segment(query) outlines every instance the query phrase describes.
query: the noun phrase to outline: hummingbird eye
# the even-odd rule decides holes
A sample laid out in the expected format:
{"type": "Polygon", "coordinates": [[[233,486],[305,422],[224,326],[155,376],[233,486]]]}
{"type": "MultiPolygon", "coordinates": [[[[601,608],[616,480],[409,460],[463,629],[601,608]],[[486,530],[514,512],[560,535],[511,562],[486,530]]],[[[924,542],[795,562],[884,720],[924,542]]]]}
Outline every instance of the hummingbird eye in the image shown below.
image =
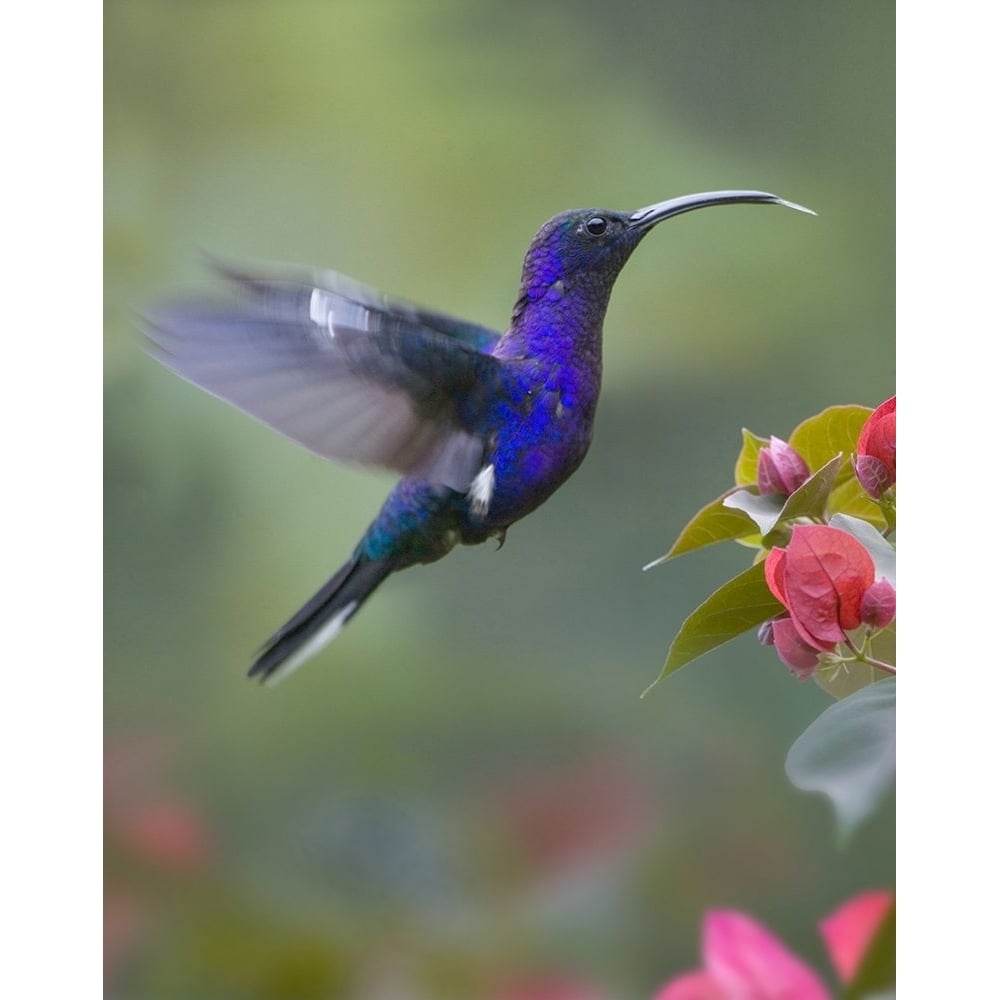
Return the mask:
{"type": "Polygon", "coordinates": [[[599,236],[604,234],[607,229],[607,221],[602,217],[596,216],[591,218],[585,223],[585,227],[588,233],[593,236],[599,236]]]}

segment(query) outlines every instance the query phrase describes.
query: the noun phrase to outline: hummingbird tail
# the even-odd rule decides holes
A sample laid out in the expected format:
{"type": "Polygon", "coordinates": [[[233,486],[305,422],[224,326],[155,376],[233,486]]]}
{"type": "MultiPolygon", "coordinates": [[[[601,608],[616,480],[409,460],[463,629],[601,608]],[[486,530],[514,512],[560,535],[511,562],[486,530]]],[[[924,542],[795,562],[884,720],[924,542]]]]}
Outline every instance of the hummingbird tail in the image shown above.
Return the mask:
{"type": "Polygon", "coordinates": [[[355,555],[288,621],[265,642],[247,675],[269,686],[277,684],[333,639],[360,608],[364,602],[394,569],[391,560],[371,560],[355,555]]]}

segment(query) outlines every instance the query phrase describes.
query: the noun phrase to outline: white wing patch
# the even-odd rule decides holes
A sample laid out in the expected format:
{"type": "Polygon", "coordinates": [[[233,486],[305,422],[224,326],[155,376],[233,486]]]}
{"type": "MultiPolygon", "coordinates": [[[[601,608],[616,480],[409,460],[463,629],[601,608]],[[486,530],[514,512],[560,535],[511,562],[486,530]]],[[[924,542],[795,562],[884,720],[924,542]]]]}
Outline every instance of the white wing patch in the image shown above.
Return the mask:
{"type": "Polygon", "coordinates": [[[309,316],[311,321],[318,326],[323,327],[332,340],[336,337],[334,304],[333,297],[321,289],[315,287],[311,293],[309,305],[309,316]]]}
{"type": "Polygon", "coordinates": [[[348,300],[328,292],[321,288],[313,288],[309,299],[309,318],[315,324],[325,329],[330,339],[336,339],[337,328],[354,330],[360,332],[371,332],[373,320],[370,310],[360,303],[348,300]]]}
{"type": "Polygon", "coordinates": [[[494,492],[495,482],[495,467],[492,463],[483,467],[472,481],[467,494],[473,514],[478,517],[484,517],[488,510],[494,492]]]}

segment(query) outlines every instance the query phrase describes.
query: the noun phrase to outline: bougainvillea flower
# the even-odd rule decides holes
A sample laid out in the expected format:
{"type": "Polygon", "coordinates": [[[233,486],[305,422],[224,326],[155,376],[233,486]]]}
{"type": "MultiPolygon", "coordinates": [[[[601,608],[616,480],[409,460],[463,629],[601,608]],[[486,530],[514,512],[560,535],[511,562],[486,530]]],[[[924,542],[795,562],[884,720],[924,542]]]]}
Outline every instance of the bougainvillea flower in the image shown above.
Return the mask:
{"type": "Polygon", "coordinates": [[[654,1000],[730,1000],[734,998],[814,1000],[828,1000],[829,993],[817,974],[767,929],[740,911],[709,911],[704,920],[702,940],[703,970],[685,974],[667,984],[656,995],[654,1000]]]}
{"type": "Polygon", "coordinates": [[[861,600],[865,592],[874,582],[874,563],[863,545],[844,531],[824,525],[795,525],[787,549],[776,547],[769,552],[765,564],[765,576],[771,592],[785,606],[800,637],[807,644],[819,650],[831,650],[836,643],[845,639],[845,633],[861,624],[861,600]]]}
{"type": "Polygon", "coordinates": [[[893,904],[893,893],[889,891],[872,891],[860,895],[848,901],[820,922],[820,931],[832,963],[842,981],[846,983],[853,979],[874,936],[893,904]]]}
{"type": "Polygon", "coordinates": [[[654,1000],[729,1000],[729,996],[722,987],[710,973],[703,971],[694,971],[676,977],[668,983],[655,995],[654,1000]]]}
{"type": "Polygon", "coordinates": [[[896,482],[896,400],[894,396],[875,409],[863,426],[859,435],[854,465],[856,475],[863,488],[877,500],[884,492],[896,482]]]}
{"type": "Polygon", "coordinates": [[[774,650],[783,663],[799,678],[805,680],[812,676],[818,665],[819,650],[802,639],[789,616],[782,616],[771,621],[774,650]]]}
{"type": "Polygon", "coordinates": [[[893,485],[894,480],[890,475],[888,468],[878,459],[872,456],[864,455],[853,456],[852,462],[856,477],[864,490],[874,499],[878,500],[893,485]]]}
{"type": "Polygon", "coordinates": [[[760,494],[790,494],[803,485],[810,475],[810,471],[805,461],[792,446],[777,437],[771,436],[769,445],[762,448],[758,454],[757,473],[757,483],[760,494]]]}
{"type": "Polygon", "coordinates": [[[858,455],[869,455],[878,459],[884,463],[894,477],[896,469],[896,397],[895,395],[878,406],[868,418],[862,428],[858,438],[857,451],[858,455]]]}
{"type": "MultiPolygon", "coordinates": [[[[654,1000],[829,1000],[830,993],[815,971],[788,949],[780,939],[750,917],[737,911],[710,911],[703,922],[702,945],[703,968],[675,977],[655,994],[654,1000]]],[[[892,904],[892,892],[875,891],[863,894],[845,903],[820,923],[820,931],[837,974],[845,985],[855,976],[867,951],[892,904]]]]}
{"type": "Polygon", "coordinates": [[[896,591],[892,584],[885,578],[881,578],[874,583],[863,593],[860,610],[862,621],[868,624],[879,628],[883,628],[892,622],[895,617],[896,607],[896,591]]]}

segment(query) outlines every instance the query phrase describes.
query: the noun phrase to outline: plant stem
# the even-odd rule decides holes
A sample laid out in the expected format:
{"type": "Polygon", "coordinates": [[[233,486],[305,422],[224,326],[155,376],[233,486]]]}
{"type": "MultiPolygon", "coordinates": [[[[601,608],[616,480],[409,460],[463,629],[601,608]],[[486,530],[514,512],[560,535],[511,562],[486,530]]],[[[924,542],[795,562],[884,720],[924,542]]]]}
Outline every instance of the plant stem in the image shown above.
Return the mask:
{"type": "MultiPolygon", "coordinates": [[[[872,656],[864,649],[859,649],[850,636],[845,636],[845,643],[852,652],[858,661],[866,664],[891,675],[895,676],[897,671],[895,666],[872,656]]],[[[864,645],[868,646],[868,639],[864,645]]]]}

